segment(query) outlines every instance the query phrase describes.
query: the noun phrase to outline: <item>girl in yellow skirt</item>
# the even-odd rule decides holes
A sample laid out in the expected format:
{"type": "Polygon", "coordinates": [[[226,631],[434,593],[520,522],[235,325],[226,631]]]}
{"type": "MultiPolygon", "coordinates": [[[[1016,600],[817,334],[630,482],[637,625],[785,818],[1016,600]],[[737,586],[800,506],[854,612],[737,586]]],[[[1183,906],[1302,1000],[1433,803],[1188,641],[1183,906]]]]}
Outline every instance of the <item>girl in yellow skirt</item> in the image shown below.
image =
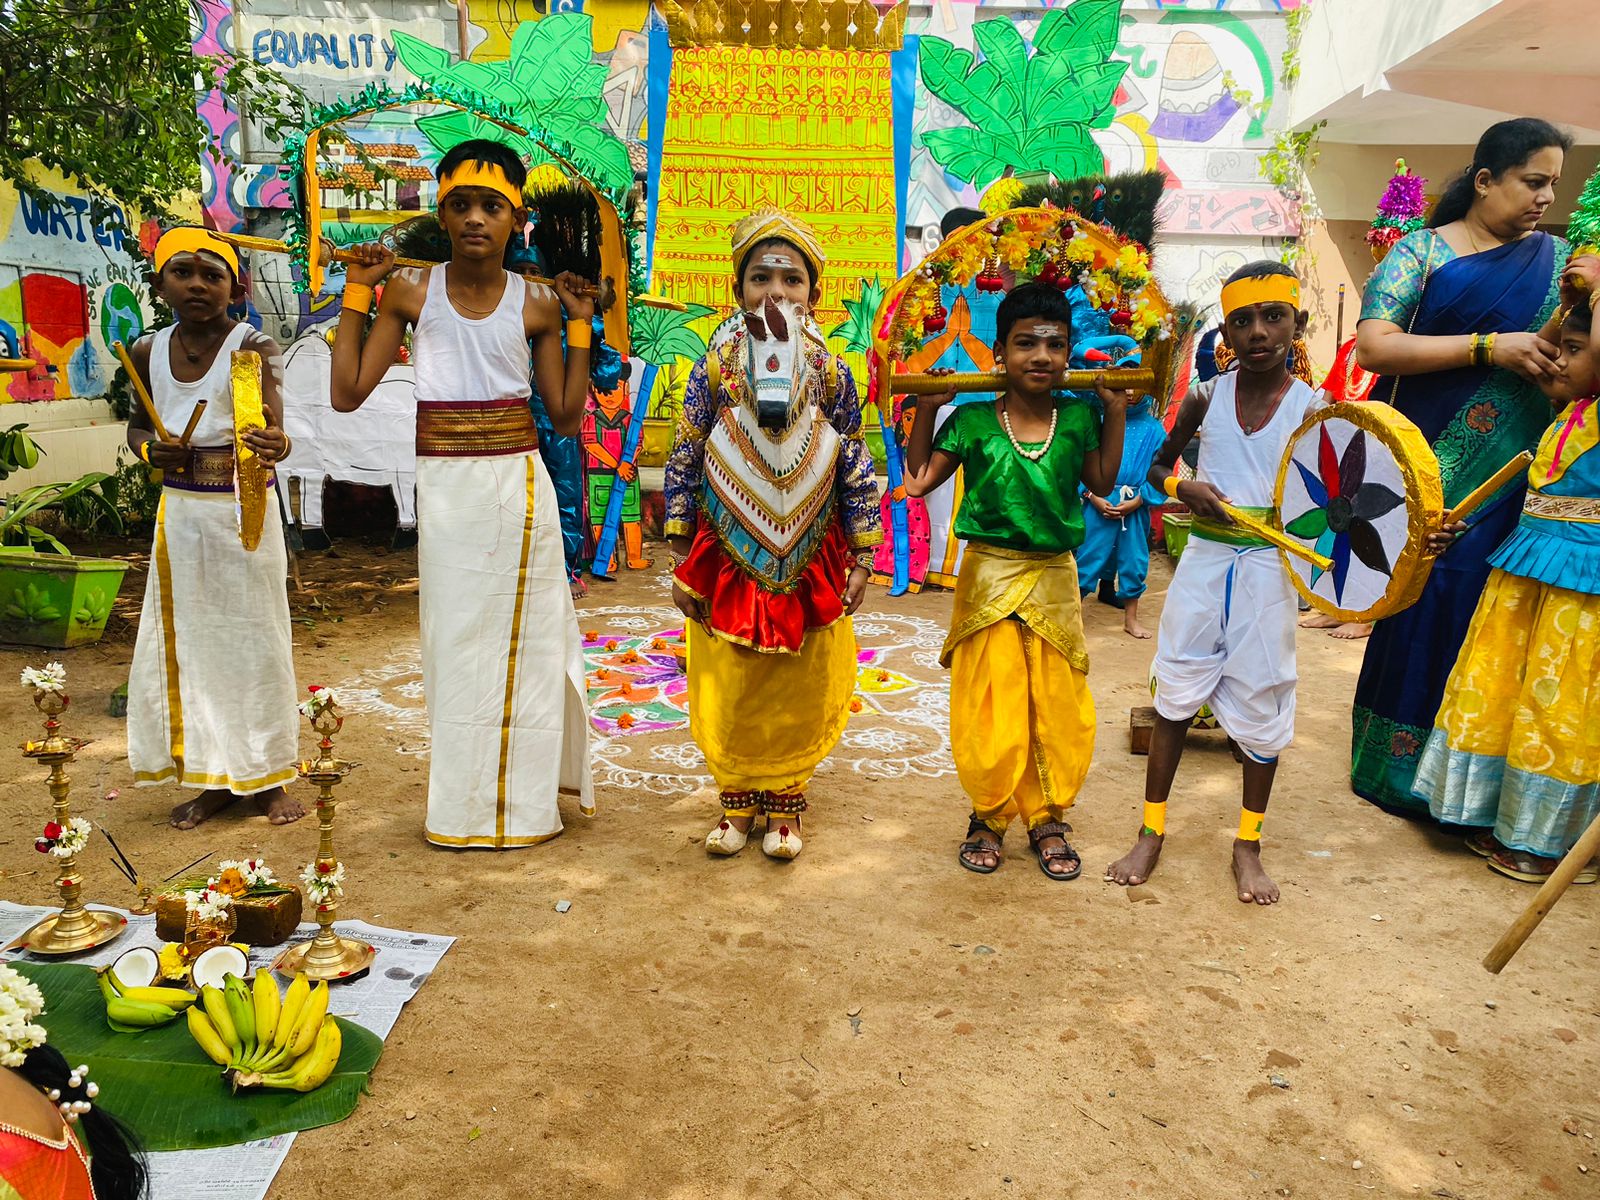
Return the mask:
{"type": "Polygon", "coordinates": [[[1053,880],[1074,880],[1081,872],[1081,860],[1066,838],[1072,827],[1063,818],[1076,799],[1092,758],[1095,726],[1074,552],[1085,536],[1079,484],[1099,495],[1111,489],[1122,458],[1127,393],[1096,388],[1104,407],[1103,424],[1085,400],[1058,402],[1053,385],[1067,366],[1071,341],[1070,308],[1059,288],[1030,282],[1013,288],[998,309],[995,359],[1006,375],[1006,392],[994,401],[962,404],[934,437],[935,412],[954,392],[920,398],[906,457],[906,491],[912,497],[927,495],[962,467],[966,486],[954,530],[967,544],[955,591],[954,614],[940,662],[951,669],[951,739],[957,772],[974,808],[957,858],[966,869],[987,875],[999,867],[1003,837],[1012,819],[1021,818],[1042,871],[1053,880]]]}
{"type": "MultiPolygon", "coordinates": [[[[1468,843],[1495,871],[1518,880],[1541,883],[1600,811],[1600,400],[1600,346],[1592,336],[1594,290],[1576,294],[1568,283],[1571,306],[1559,331],[1558,376],[1540,385],[1562,410],[1540,441],[1518,527],[1489,560],[1494,568],[1477,607],[1416,774],[1414,790],[1438,820],[1481,829],[1468,843]]],[[[1574,262],[1567,276],[1600,277],[1600,259],[1588,256],[1574,262]]],[[[1591,862],[1573,882],[1595,883],[1600,874],[1591,862]]]]}
{"type": "Polygon", "coordinates": [[[742,220],[733,231],[734,294],[742,312],[689,376],[677,442],[665,471],[666,533],[674,554],[673,600],[687,618],[689,727],[719,787],[722,815],[704,842],[709,853],[728,857],[743,849],[756,816],[768,818],[761,849],[771,858],[792,859],[801,851],[800,823],[808,780],[844,732],[856,678],[856,646],[850,616],[863,600],[874,546],[882,540],[878,494],[854,382],[846,365],[827,350],[809,312],[820,298],[824,256],[812,230],[780,210],[762,210],[742,220]]]}

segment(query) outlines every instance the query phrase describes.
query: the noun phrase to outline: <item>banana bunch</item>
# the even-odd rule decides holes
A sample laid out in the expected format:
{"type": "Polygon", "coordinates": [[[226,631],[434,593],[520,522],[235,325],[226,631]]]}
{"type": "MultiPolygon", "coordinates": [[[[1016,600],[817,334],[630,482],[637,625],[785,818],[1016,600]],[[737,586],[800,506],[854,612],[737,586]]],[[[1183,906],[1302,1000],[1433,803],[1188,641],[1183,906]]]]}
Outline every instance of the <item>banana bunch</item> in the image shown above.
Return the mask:
{"type": "Polygon", "coordinates": [[[223,1067],[235,1090],[254,1086],[310,1092],[330,1078],[340,1056],[343,1036],[335,1019],[327,1013],[329,989],[325,980],[312,987],[304,974],[297,975],[282,998],[269,971],[256,971],[252,987],[234,974],[227,974],[222,988],[202,987],[199,1003],[188,1009],[188,1027],[197,1044],[214,1062],[223,1067]]]}
{"type": "Polygon", "coordinates": [[[98,984],[105,1000],[108,1023],[117,1032],[139,1032],[144,1029],[166,1024],[195,1003],[196,995],[181,988],[157,987],[124,987],[110,967],[97,973],[98,984]]]}

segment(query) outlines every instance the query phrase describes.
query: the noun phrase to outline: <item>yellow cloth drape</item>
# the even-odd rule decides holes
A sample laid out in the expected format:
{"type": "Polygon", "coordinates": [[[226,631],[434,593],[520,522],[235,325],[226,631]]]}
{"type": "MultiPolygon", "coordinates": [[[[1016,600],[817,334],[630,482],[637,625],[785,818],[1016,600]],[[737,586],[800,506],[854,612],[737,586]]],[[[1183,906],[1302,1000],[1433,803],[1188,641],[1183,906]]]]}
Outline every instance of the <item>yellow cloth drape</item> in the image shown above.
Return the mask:
{"type": "Polygon", "coordinates": [[[1029,828],[1062,818],[1075,801],[1092,760],[1095,732],[1095,710],[1086,675],[1032,628],[1014,620],[1000,620],[965,639],[955,648],[951,668],[951,740],[958,775],[975,814],[1000,833],[1019,815],[1029,828]]]}
{"type": "Polygon", "coordinates": [[[689,728],[721,790],[791,792],[804,788],[818,764],[836,745],[847,722],[856,679],[856,639],[848,616],[826,628],[808,633],[798,654],[766,655],[709,634],[696,622],[687,623],[689,728]]]}
{"type": "Polygon", "coordinates": [[[964,554],[955,592],[951,628],[941,653],[940,665],[950,667],[954,650],[963,640],[1015,613],[1079,671],[1086,673],[1089,664],[1082,624],[1076,563],[1071,551],[1055,555],[1033,554],[970,541],[964,554]]]}
{"type": "Polygon", "coordinates": [[[1071,553],[1050,556],[1032,555],[975,542],[968,545],[957,584],[951,630],[940,659],[951,669],[951,743],[959,777],[978,817],[1001,832],[1019,815],[1030,828],[1060,818],[1074,802],[1092,760],[1095,731],[1094,707],[1086,676],[1088,661],[1083,631],[1076,565],[1071,553]]]}

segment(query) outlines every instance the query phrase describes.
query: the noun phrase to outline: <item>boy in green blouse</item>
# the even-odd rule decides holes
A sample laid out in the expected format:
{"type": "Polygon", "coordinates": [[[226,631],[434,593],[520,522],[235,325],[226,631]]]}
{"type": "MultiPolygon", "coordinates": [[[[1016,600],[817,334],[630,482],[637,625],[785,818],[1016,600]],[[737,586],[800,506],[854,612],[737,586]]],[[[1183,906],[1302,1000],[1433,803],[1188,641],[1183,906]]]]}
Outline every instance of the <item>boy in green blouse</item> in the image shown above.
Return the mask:
{"type": "Polygon", "coordinates": [[[1012,819],[1021,816],[1041,870],[1053,880],[1071,880],[1082,872],[1064,817],[1082,784],[1092,757],[1095,725],[1073,552],[1085,537],[1079,484],[1100,495],[1112,486],[1122,455],[1127,393],[1096,386],[1105,411],[1103,419],[1082,399],[1058,399],[1054,390],[1068,364],[1071,336],[1069,303],[1057,287],[1031,283],[1015,287],[998,308],[995,356],[1006,377],[1006,391],[992,403],[963,404],[934,436],[934,412],[953,399],[953,392],[920,398],[906,457],[907,495],[925,496],[963,467],[965,488],[954,530],[967,544],[957,584],[951,628],[940,662],[951,669],[951,740],[957,772],[974,808],[958,857],[962,867],[985,875],[999,868],[1003,836],[1012,819]]]}

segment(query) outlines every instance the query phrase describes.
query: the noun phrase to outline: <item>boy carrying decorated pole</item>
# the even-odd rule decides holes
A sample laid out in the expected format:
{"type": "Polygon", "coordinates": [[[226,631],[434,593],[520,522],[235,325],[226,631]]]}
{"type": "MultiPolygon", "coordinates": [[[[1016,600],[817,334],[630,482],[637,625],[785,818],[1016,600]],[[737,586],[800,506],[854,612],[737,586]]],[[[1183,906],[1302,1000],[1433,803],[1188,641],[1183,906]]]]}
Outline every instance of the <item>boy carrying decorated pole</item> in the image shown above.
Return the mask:
{"type": "Polygon", "coordinates": [[[921,397],[906,459],[906,493],[925,496],[962,468],[966,484],[955,532],[968,543],[957,582],[953,618],[940,662],[951,669],[951,741],[958,773],[973,809],[957,858],[966,869],[987,875],[1000,867],[1003,836],[1013,818],[1021,818],[1042,871],[1053,880],[1071,880],[1081,873],[1081,859],[1065,838],[1072,828],[1064,818],[1080,790],[1092,757],[1095,727],[1074,551],[1085,534],[1079,482],[1100,495],[1110,490],[1123,452],[1126,394],[1097,386],[1104,409],[1103,421],[1083,399],[1058,402],[1053,388],[1068,364],[1072,336],[1070,304],[1057,286],[1030,282],[1011,289],[997,312],[996,364],[1006,372],[1006,391],[992,403],[962,405],[934,436],[935,414],[954,392],[921,397]]]}
{"type": "Polygon", "coordinates": [[[878,493],[854,380],[844,363],[827,350],[809,314],[820,298],[825,257],[813,231],[786,213],[769,208],[740,220],[732,237],[733,291],[745,318],[739,332],[696,364],[688,383],[676,445],[666,467],[666,531],[675,559],[673,600],[687,618],[689,727],[720,789],[722,815],[705,842],[709,854],[729,856],[743,849],[756,816],[768,818],[761,850],[776,859],[798,856],[806,787],[817,765],[841,737],[856,684],[856,645],[850,616],[860,605],[870,573],[871,549],[882,540],[878,493]]]}
{"type": "Polygon", "coordinates": [[[357,409],[394,359],[407,327],[412,327],[416,376],[421,646],[432,745],[424,836],[438,846],[505,848],[537,844],[561,832],[557,791],[576,791],[582,813],[593,813],[582,647],[566,573],[555,491],[540,457],[530,396],[530,367],[556,433],[577,433],[589,381],[594,303],[582,279],[564,271],[550,288],[507,271],[508,248],[525,224],[525,167],[509,146],[475,139],[453,147],[439,163],[438,212],[452,246],[450,261],[424,270],[405,269],[389,277],[377,316],[367,328],[374,287],[393,270],[393,252],[373,243],[359,249],[365,262],[349,266],[331,376],[332,407],[341,412],[357,409]],[[564,308],[567,352],[561,351],[564,308]]]}
{"type": "Polygon", "coordinates": [[[171,308],[177,322],[134,344],[128,357],[167,435],[159,437],[141,405],[128,422],[127,445],[164,477],[153,548],[129,683],[128,738],[130,767],[139,786],[173,782],[200,795],[173,807],[170,820],[176,828],[191,829],[244,795],[275,825],[303,817],[305,809],[286,795],[283,785],[296,777],[298,732],[285,547],[278,504],[268,496],[259,544],[249,551],[241,540],[235,497],[236,445],[242,441],[269,468],[288,454],[290,444],[280,424],[281,350],[272,339],[229,317],[227,309],[243,297],[237,252],[205,230],[185,227],[166,232],[155,246],[155,288],[171,308]],[[237,427],[230,373],[232,353],[254,351],[262,360],[261,403],[265,428],[237,427]]]}
{"type": "Polygon", "coordinates": [[[1222,290],[1223,340],[1239,367],[1198,385],[1185,397],[1171,433],[1148,473],[1151,485],[1164,486],[1178,457],[1197,432],[1201,437],[1196,480],[1176,483],[1176,497],[1195,514],[1190,539],[1167,592],[1153,667],[1157,716],[1147,769],[1143,823],[1134,848],[1107,868],[1106,879],[1128,886],[1144,883],[1156,866],[1164,841],[1166,805],[1191,720],[1206,704],[1243,754],[1243,801],[1232,857],[1239,900],[1265,905],[1277,902],[1280,890],[1263,869],[1260,856],[1261,828],[1280,754],[1294,738],[1297,598],[1275,548],[1237,527],[1221,506],[1226,501],[1262,519],[1271,513],[1275,480],[1291,436],[1307,414],[1320,405],[1317,391],[1298,373],[1308,370],[1299,282],[1286,266],[1260,260],[1236,270],[1222,290]]]}

